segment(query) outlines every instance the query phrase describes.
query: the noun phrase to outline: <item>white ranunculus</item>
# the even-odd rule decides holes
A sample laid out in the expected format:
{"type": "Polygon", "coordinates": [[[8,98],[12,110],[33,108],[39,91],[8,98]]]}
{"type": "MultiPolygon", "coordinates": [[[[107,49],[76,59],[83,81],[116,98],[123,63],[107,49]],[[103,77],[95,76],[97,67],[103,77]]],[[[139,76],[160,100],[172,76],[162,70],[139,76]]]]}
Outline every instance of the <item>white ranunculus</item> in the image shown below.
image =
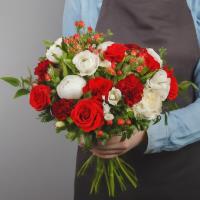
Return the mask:
{"type": "Polygon", "coordinates": [[[115,106],[116,105],[117,105],[120,100],[122,95],[120,90],[114,87],[109,91],[108,97],[108,101],[110,104],[115,106]]]}
{"type": "Polygon", "coordinates": [[[58,63],[57,57],[58,58],[60,58],[63,54],[63,52],[61,48],[60,49],[62,42],[62,38],[58,38],[52,46],[47,50],[46,55],[47,59],[52,62],[54,63],[58,63]],[[56,58],[55,56],[56,54],[56,58]]]}
{"type": "Polygon", "coordinates": [[[99,64],[99,66],[107,68],[111,67],[111,62],[107,60],[101,60],[99,64]]]}
{"type": "Polygon", "coordinates": [[[156,118],[157,116],[161,114],[162,110],[162,101],[160,95],[157,93],[158,92],[149,88],[145,88],[144,91],[142,100],[138,103],[132,107],[132,109],[136,117],[143,118],[150,120],[152,120],[156,118]]]}
{"type": "Polygon", "coordinates": [[[163,62],[159,55],[154,51],[155,50],[151,48],[147,48],[147,52],[159,63],[162,68],[163,62]]]}
{"type": "Polygon", "coordinates": [[[155,73],[155,74],[151,79],[147,80],[146,87],[148,87],[154,90],[158,90],[156,91],[160,94],[162,101],[165,101],[169,93],[170,89],[170,85],[171,79],[167,77],[167,73],[163,70],[159,70],[159,71],[155,73]]]}
{"type": "Polygon", "coordinates": [[[115,43],[111,41],[107,41],[105,42],[104,42],[98,45],[97,49],[101,51],[99,52],[103,52],[107,50],[108,46],[110,46],[115,43]]]}
{"type": "Polygon", "coordinates": [[[80,76],[87,76],[93,75],[96,71],[99,65],[100,61],[100,60],[99,56],[95,54],[90,52],[89,50],[84,50],[86,51],[81,52],[76,55],[75,56],[72,61],[75,65],[78,70],[79,70],[80,74],[80,76]]]}
{"type": "Polygon", "coordinates": [[[69,99],[80,99],[80,98],[82,95],[83,94],[82,89],[86,84],[86,81],[81,77],[77,75],[68,75],[61,81],[57,87],[57,91],[58,95],[60,98],[69,99]]]}

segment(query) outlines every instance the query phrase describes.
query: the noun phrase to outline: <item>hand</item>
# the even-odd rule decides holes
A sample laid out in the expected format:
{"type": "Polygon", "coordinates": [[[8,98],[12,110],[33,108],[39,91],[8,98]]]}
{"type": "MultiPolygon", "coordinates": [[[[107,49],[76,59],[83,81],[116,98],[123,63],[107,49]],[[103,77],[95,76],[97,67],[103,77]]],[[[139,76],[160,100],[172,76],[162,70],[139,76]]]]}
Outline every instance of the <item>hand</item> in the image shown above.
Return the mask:
{"type": "Polygon", "coordinates": [[[121,136],[114,136],[108,141],[106,145],[102,146],[104,145],[99,144],[93,148],[91,150],[92,153],[97,156],[106,159],[110,159],[126,153],[127,152],[138,145],[142,142],[146,134],[145,131],[137,131],[137,132],[130,137],[130,138],[120,142],[121,136]]]}

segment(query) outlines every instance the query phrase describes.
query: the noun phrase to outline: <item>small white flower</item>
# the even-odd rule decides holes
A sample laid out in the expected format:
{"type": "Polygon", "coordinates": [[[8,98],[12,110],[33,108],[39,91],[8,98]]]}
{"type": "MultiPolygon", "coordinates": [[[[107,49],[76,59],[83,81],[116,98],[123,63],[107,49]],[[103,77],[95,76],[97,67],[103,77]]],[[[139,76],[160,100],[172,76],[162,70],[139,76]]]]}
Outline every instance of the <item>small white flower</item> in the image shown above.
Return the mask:
{"type": "Polygon", "coordinates": [[[114,115],[110,112],[110,107],[105,101],[105,96],[102,96],[103,101],[104,99],[103,104],[104,118],[106,121],[113,120],[114,119],[114,115]]]}
{"type": "Polygon", "coordinates": [[[110,104],[115,106],[116,105],[117,105],[120,100],[122,96],[121,91],[118,89],[114,87],[109,91],[108,97],[108,101],[110,104]]]}
{"type": "Polygon", "coordinates": [[[155,73],[155,74],[151,79],[147,80],[146,87],[150,88],[154,90],[157,90],[158,94],[160,94],[162,101],[165,101],[169,93],[170,89],[170,85],[171,79],[167,77],[167,73],[163,70],[159,70],[159,71],[155,73]]]}
{"type": "Polygon", "coordinates": [[[104,119],[107,121],[113,120],[114,119],[114,115],[110,113],[105,113],[104,115],[104,119]]]}
{"type": "Polygon", "coordinates": [[[61,81],[57,87],[57,91],[58,95],[60,98],[69,99],[80,99],[80,98],[82,95],[83,94],[82,89],[86,84],[86,81],[81,77],[77,75],[68,75],[61,81]]]}
{"type": "Polygon", "coordinates": [[[99,56],[95,54],[90,52],[89,50],[84,50],[86,51],[81,52],[76,55],[75,56],[72,61],[73,63],[79,71],[80,72],[80,76],[87,76],[93,75],[96,71],[99,65],[100,60],[99,56]]]}
{"type": "Polygon", "coordinates": [[[110,107],[106,102],[105,104],[105,100],[103,103],[103,107],[104,113],[110,113],[110,107]]]}
{"type": "Polygon", "coordinates": [[[58,38],[52,46],[47,50],[46,55],[47,59],[50,61],[54,63],[58,63],[57,57],[58,58],[60,58],[63,54],[63,52],[61,48],[60,49],[62,42],[62,38],[58,38]]]}
{"type": "Polygon", "coordinates": [[[101,51],[99,52],[103,52],[107,50],[108,46],[110,46],[115,43],[111,41],[107,41],[105,42],[104,42],[98,45],[97,49],[101,51]]]}
{"type": "Polygon", "coordinates": [[[101,60],[99,64],[99,66],[107,68],[111,67],[111,62],[107,60],[101,60]]]}
{"type": "Polygon", "coordinates": [[[58,128],[62,128],[65,127],[65,123],[62,121],[57,121],[55,125],[57,129],[58,128]]]}
{"type": "Polygon", "coordinates": [[[142,100],[138,103],[132,107],[132,109],[136,117],[143,118],[150,120],[152,120],[156,118],[157,116],[161,114],[162,110],[162,101],[160,96],[156,91],[149,88],[145,88],[144,91],[142,100]]]}
{"type": "Polygon", "coordinates": [[[154,51],[155,50],[151,48],[147,48],[147,52],[159,63],[161,67],[163,66],[163,62],[159,55],[154,51]]]}

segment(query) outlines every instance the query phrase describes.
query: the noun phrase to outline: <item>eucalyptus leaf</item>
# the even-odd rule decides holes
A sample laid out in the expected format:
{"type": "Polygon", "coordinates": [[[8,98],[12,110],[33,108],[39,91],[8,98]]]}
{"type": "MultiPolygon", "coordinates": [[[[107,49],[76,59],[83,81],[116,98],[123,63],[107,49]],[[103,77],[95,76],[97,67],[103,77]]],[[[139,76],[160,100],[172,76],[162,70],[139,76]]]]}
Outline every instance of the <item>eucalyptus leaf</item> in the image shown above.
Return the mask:
{"type": "Polygon", "coordinates": [[[20,80],[14,77],[1,77],[0,79],[6,82],[15,87],[21,86],[20,85],[20,80]]]}

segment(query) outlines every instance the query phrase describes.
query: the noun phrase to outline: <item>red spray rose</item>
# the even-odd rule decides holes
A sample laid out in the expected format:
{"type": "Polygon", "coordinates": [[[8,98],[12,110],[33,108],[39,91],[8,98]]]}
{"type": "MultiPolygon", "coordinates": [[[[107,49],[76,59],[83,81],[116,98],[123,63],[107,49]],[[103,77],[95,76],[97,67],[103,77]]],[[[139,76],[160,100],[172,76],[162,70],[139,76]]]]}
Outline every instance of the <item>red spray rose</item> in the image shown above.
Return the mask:
{"type": "Polygon", "coordinates": [[[176,77],[174,75],[174,71],[173,69],[169,69],[166,65],[165,67],[162,68],[166,71],[168,78],[172,79],[171,80],[170,85],[170,89],[169,94],[167,98],[170,100],[175,100],[177,98],[178,94],[178,83],[176,77]]]}
{"type": "Polygon", "coordinates": [[[108,79],[101,77],[96,77],[94,78],[89,80],[85,87],[83,89],[83,93],[86,93],[90,91],[92,94],[92,96],[97,97],[101,99],[103,95],[104,96],[107,97],[109,92],[111,89],[113,85],[112,81],[108,79]]]}
{"type": "Polygon", "coordinates": [[[111,62],[120,62],[124,59],[125,53],[128,48],[125,45],[121,44],[113,43],[115,44],[110,45],[104,53],[104,57],[105,59],[110,61],[111,62]]]}
{"type": "Polygon", "coordinates": [[[75,26],[79,28],[83,28],[85,25],[86,24],[82,21],[76,21],[75,24],[75,26]]]}
{"type": "Polygon", "coordinates": [[[94,131],[104,125],[104,118],[102,104],[98,101],[94,99],[85,99],[81,100],[76,104],[71,113],[71,117],[75,124],[81,129],[86,132],[94,131]]]}
{"type": "Polygon", "coordinates": [[[35,110],[40,111],[44,109],[49,105],[51,101],[50,98],[50,94],[51,90],[50,87],[49,87],[45,85],[37,85],[33,87],[30,93],[30,100],[29,98],[30,104],[35,110]]]}
{"type": "Polygon", "coordinates": [[[128,106],[132,106],[140,101],[142,98],[143,91],[144,87],[142,83],[137,77],[132,74],[130,74],[125,78],[121,80],[117,83],[116,87],[121,91],[124,98],[125,102],[128,106]]]}
{"type": "Polygon", "coordinates": [[[62,121],[66,120],[67,116],[70,116],[72,108],[73,108],[73,100],[60,99],[60,100],[54,103],[53,102],[52,109],[52,113],[57,119],[62,121]]]}
{"type": "Polygon", "coordinates": [[[45,61],[41,61],[35,69],[34,74],[38,76],[38,81],[40,82],[45,81],[48,74],[47,72],[50,64],[51,64],[51,62],[47,60],[43,60],[45,61]]]}

